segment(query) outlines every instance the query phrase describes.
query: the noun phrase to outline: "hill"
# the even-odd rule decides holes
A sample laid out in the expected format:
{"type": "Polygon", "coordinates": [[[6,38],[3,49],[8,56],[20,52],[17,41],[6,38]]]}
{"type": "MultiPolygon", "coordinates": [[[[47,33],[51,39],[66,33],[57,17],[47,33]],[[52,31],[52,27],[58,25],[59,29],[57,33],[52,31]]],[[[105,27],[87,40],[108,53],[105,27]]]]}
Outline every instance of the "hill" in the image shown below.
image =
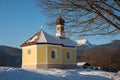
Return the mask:
{"type": "Polygon", "coordinates": [[[94,47],[96,45],[91,44],[87,39],[83,39],[79,40],[76,40],[77,48],[76,46],[77,52],[77,61],[81,60],[80,59],[80,56],[86,49],[94,47]]]}
{"type": "Polygon", "coordinates": [[[98,68],[98,66],[104,69],[112,68],[116,69],[115,68],[120,70],[120,40],[115,40],[111,42],[111,43],[100,45],[90,48],[89,48],[85,50],[84,51],[81,55],[80,57],[80,61],[85,61],[93,65],[93,66],[97,66],[98,68]]]}
{"type": "Polygon", "coordinates": [[[48,70],[43,69],[29,70],[25,70],[18,68],[2,67],[0,67],[0,79],[3,80],[19,80],[17,79],[22,80],[120,80],[120,74],[118,73],[114,73],[102,71],[95,70],[89,69],[46,69],[48,70]]]}
{"type": "Polygon", "coordinates": [[[21,49],[11,47],[7,46],[0,45],[0,66],[7,66],[20,67],[21,63],[21,53],[22,53],[21,49]]]}

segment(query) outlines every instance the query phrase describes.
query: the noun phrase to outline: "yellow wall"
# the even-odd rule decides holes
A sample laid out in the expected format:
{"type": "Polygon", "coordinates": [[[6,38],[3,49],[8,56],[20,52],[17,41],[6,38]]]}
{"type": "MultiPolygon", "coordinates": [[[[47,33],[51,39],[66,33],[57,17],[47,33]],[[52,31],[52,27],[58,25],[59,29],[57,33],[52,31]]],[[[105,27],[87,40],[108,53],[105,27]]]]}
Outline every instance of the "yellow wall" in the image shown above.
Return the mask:
{"type": "Polygon", "coordinates": [[[36,57],[37,53],[36,55],[36,48],[38,47],[34,46],[31,46],[27,47],[22,47],[22,65],[33,64],[35,64],[37,60],[36,57]],[[28,55],[28,49],[32,50],[31,51],[30,55],[29,53],[28,55]]]}
{"type": "Polygon", "coordinates": [[[56,47],[58,46],[49,46],[48,44],[48,64],[52,64],[51,63],[55,64],[59,64],[60,62],[60,46],[56,47]],[[55,59],[51,59],[51,50],[54,49],[57,51],[57,58],[55,59]]]}
{"type": "Polygon", "coordinates": [[[38,62],[38,64],[42,63],[46,63],[46,53],[47,49],[46,51],[46,46],[43,45],[43,46],[38,45],[38,49],[37,47],[38,52],[37,56],[38,62]]]}
{"type": "Polygon", "coordinates": [[[62,64],[60,63],[67,64],[71,64],[76,63],[76,53],[75,48],[64,47],[56,45],[35,45],[37,46],[33,45],[35,46],[23,47],[22,48],[22,65],[37,64],[47,64],[45,63],[50,64],[62,64]],[[56,50],[57,52],[57,58],[56,59],[52,59],[51,56],[51,52],[52,50],[56,50]],[[66,52],[69,51],[71,52],[71,57],[72,57],[69,61],[67,58],[66,52]],[[31,50],[31,54],[28,54],[27,52],[29,48],[31,50]]]}
{"type": "Polygon", "coordinates": [[[71,48],[65,47],[63,48],[62,57],[63,58],[62,61],[63,63],[67,63],[68,64],[72,63],[76,63],[76,53],[75,48],[71,48]],[[66,56],[67,51],[70,51],[71,53],[71,59],[69,61],[67,58],[67,54],[66,56]]]}
{"type": "Polygon", "coordinates": [[[72,64],[76,63],[76,53],[75,48],[66,47],[56,46],[58,45],[54,46],[48,46],[48,64],[54,63],[55,64],[63,63],[63,64],[67,63],[68,64],[72,64]],[[53,49],[57,50],[57,59],[51,59],[51,50],[53,49]],[[67,58],[66,52],[69,51],[71,52],[71,58],[69,61],[67,58]]]}

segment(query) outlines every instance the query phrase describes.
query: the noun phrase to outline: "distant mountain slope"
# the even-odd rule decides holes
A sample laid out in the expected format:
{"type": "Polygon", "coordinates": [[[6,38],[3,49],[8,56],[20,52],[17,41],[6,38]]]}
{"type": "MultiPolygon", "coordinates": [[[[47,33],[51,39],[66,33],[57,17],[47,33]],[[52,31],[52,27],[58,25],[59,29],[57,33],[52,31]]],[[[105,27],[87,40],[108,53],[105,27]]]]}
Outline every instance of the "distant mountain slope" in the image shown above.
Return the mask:
{"type": "Polygon", "coordinates": [[[94,47],[94,45],[93,45],[86,39],[82,39],[80,40],[76,40],[77,48],[76,46],[77,50],[77,61],[79,61],[80,57],[80,56],[86,49],[94,47]]]}
{"type": "Polygon", "coordinates": [[[98,45],[98,47],[101,46],[107,48],[116,48],[114,47],[120,48],[120,40],[114,40],[110,43],[101,45],[98,45]]]}
{"type": "Polygon", "coordinates": [[[94,66],[98,66],[104,69],[112,67],[113,68],[115,68],[120,69],[120,40],[115,40],[110,43],[101,45],[100,45],[90,48],[87,49],[83,51],[83,52],[80,56],[80,61],[85,61],[93,65],[94,66]]]}
{"type": "Polygon", "coordinates": [[[2,45],[0,45],[0,66],[10,66],[19,67],[21,64],[21,53],[22,53],[21,49],[11,47],[2,45]]]}

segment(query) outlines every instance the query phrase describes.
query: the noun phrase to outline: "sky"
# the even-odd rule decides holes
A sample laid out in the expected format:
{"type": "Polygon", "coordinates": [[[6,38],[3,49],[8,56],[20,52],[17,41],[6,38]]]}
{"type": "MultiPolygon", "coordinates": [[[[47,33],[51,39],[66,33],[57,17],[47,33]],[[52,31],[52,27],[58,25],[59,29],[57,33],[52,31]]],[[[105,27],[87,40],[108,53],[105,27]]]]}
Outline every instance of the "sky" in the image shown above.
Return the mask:
{"type": "MultiPolygon", "coordinates": [[[[45,13],[41,11],[41,10],[36,4],[36,0],[0,0],[0,31],[0,45],[5,45],[20,48],[20,45],[41,29],[41,25],[43,30],[50,34],[55,35],[55,30],[56,26],[53,30],[53,27],[52,29],[48,26],[46,24],[50,19],[45,13]]],[[[111,42],[111,41],[116,39],[120,40],[120,35],[115,35],[117,36],[102,36],[86,37],[81,37],[72,38],[72,40],[83,39],[83,38],[87,39],[90,43],[99,45],[100,44],[105,44],[111,42]]]]}

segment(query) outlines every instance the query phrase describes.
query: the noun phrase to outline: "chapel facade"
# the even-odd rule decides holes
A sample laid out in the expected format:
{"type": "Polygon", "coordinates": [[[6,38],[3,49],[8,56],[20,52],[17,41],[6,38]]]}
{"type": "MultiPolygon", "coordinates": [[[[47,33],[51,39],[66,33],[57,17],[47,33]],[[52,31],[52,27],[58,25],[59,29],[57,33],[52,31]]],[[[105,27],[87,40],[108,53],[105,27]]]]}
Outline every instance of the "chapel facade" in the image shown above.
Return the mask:
{"type": "Polygon", "coordinates": [[[76,54],[75,43],[71,40],[65,36],[65,33],[64,28],[65,22],[64,20],[60,15],[56,21],[56,36],[51,35],[46,32],[43,30],[42,29],[39,31],[29,39],[26,41],[21,45],[22,49],[22,68],[27,69],[36,69],[40,68],[44,69],[53,68],[75,68],[76,66],[76,54]]]}

